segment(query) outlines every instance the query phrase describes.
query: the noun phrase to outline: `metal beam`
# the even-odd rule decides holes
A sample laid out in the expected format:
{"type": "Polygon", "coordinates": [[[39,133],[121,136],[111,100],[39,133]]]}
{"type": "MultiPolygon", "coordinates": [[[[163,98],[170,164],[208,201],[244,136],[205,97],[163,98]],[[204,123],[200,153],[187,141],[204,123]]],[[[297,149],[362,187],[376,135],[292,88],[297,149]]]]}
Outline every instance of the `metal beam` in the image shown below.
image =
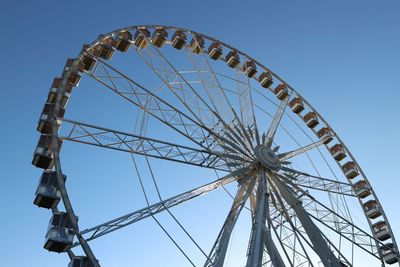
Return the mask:
{"type": "Polygon", "coordinates": [[[276,132],[282,118],[284,114],[285,109],[289,101],[290,97],[291,96],[287,96],[286,98],[281,101],[278,109],[268,130],[265,138],[264,143],[266,146],[271,147],[272,143],[273,143],[276,132]]]}
{"type": "Polygon", "coordinates": [[[220,152],[209,151],[202,149],[198,149],[150,138],[106,128],[72,120],[64,119],[62,131],[67,133],[59,136],[59,139],[82,143],[105,148],[131,153],[188,164],[196,166],[210,168],[219,170],[228,171],[233,167],[232,163],[237,163],[236,169],[242,167],[247,163],[242,162],[240,158],[220,152]],[[231,163],[227,167],[227,162],[231,163]]]}
{"type": "Polygon", "coordinates": [[[266,249],[268,253],[272,263],[274,267],[285,267],[285,265],[282,259],[278,250],[275,245],[275,244],[272,239],[271,232],[271,224],[272,223],[268,222],[268,226],[269,227],[265,226],[264,234],[265,234],[264,240],[264,244],[266,249]]]}
{"type": "Polygon", "coordinates": [[[240,185],[231,207],[230,211],[212,248],[204,267],[221,267],[223,266],[232,231],[241,212],[254,186],[255,181],[254,177],[248,177],[245,183],[243,183],[240,185]]]}
{"type": "Polygon", "coordinates": [[[352,222],[345,218],[316,199],[308,192],[298,187],[289,180],[284,180],[295,188],[302,194],[302,198],[306,211],[310,216],[324,225],[334,232],[338,234],[350,242],[377,258],[380,258],[379,251],[379,246],[385,246],[384,242],[378,240],[368,233],[352,223],[352,222]],[[340,225],[340,231],[336,228],[340,225]]]}
{"type": "Polygon", "coordinates": [[[286,179],[290,179],[295,185],[316,190],[328,192],[353,197],[357,197],[354,192],[353,186],[349,183],[327,178],[317,176],[289,168],[284,167],[280,169],[283,171],[282,174],[278,173],[277,175],[286,179]]]}
{"type": "MultiPolygon", "coordinates": [[[[170,208],[207,193],[217,189],[234,181],[249,171],[249,168],[243,168],[208,184],[183,193],[146,207],[117,218],[80,232],[81,235],[91,235],[85,240],[89,241],[125,227],[136,222],[144,219],[148,217],[164,211],[170,208]]],[[[77,242],[72,247],[79,245],[77,242]]]]}
{"type": "Polygon", "coordinates": [[[269,206],[268,202],[267,181],[265,171],[261,170],[259,173],[258,181],[257,196],[257,204],[253,221],[252,228],[252,232],[249,243],[249,251],[248,251],[246,267],[261,267],[262,263],[265,241],[265,224],[267,217],[269,206]]]}
{"type": "Polygon", "coordinates": [[[281,161],[285,161],[289,159],[307,152],[323,144],[324,144],[324,140],[320,140],[320,141],[315,142],[308,145],[295,150],[279,154],[278,156],[280,160],[281,161]]]}
{"type": "Polygon", "coordinates": [[[290,205],[295,212],[298,218],[306,232],[310,240],[313,245],[313,248],[316,252],[325,266],[328,267],[342,267],[340,262],[333,253],[327,244],[326,240],[323,237],[321,232],[311,219],[310,217],[303,207],[301,201],[293,195],[290,188],[289,188],[282,182],[274,174],[270,173],[270,181],[276,186],[284,200],[290,205]]]}

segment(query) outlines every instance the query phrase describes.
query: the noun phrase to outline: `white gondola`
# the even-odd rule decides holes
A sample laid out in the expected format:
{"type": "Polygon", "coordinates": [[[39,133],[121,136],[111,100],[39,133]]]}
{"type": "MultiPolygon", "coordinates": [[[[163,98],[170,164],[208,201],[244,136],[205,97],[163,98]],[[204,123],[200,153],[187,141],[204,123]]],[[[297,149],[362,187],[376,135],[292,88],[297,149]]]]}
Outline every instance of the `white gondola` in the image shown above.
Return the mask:
{"type": "Polygon", "coordinates": [[[113,46],[115,41],[114,40],[112,37],[106,37],[93,47],[93,54],[96,56],[106,60],[110,60],[111,59],[113,55],[115,50],[113,46]]]}
{"type": "Polygon", "coordinates": [[[340,144],[336,144],[330,148],[330,152],[334,158],[335,160],[340,161],[346,157],[346,155],[345,151],[343,147],[344,146],[340,144]]]}
{"type": "Polygon", "coordinates": [[[208,53],[211,59],[216,60],[217,60],[221,57],[222,53],[222,48],[220,44],[216,42],[215,42],[211,44],[208,49],[208,53]]]}
{"type": "Polygon", "coordinates": [[[68,251],[71,247],[73,243],[74,237],[74,233],[72,225],[68,217],[67,213],[61,212],[55,212],[51,218],[49,224],[48,229],[46,234],[46,238],[44,248],[50,251],[57,252],[59,253],[68,251]]]}
{"type": "Polygon", "coordinates": [[[232,50],[227,54],[225,58],[226,62],[229,67],[233,68],[237,67],[240,62],[239,56],[237,52],[232,50]]]}
{"type": "MultiPolygon", "coordinates": [[[[46,169],[50,169],[52,168],[54,164],[52,146],[51,139],[51,135],[42,134],[39,139],[38,145],[37,146],[34,152],[32,163],[35,166],[39,168],[46,169]]],[[[62,140],[58,140],[58,148],[60,149],[62,144],[62,140]]]]}
{"type": "MultiPolygon", "coordinates": [[[[55,104],[57,95],[58,89],[61,83],[62,79],[60,78],[55,78],[50,89],[47,100],[47,103],[54,104],[55,104]]],[[[66,105],[70,97],[72,89],[72,85],[68,83],[64,85],[64,91],[61,98],[60,104],[61,108],[65,108],[66,105]]]]}
{"type": "Polygon", "coordinates": [[[205,45],[205,41],[204,40],[201,36],[197,35],[194,35],[190,43],[190,48],[193,53],[198,54],[202,53],[205,45]]]}
{"type": "Polygon", "coordinates": [[[353,185],[354,187],[355,194],[360,198],[364,198],[370,195],[371,193],[371,192],[367,183],[365,180],[360,180],[353,185]]]}
{"type": "Polygon", "coordinates": [[[158,27],[154,32],[152,38],[152,44],[155,46],[160,48],[163,47],[166,42],[168,36],[168,32],[163,28],[162,27],[158,27]]]}
{"type": "Polygon", "coordinates": [[[378,204],[375,200],[370,200],[363,204],[367,216],[372,219],[379,217],[382,214],[380,208],[378,204]]]}
{"type": "MultiPolygon", "coordinates": [[[[38,122],[37,130],[40,132],[44,134],[50,134],[52,131],[52,120],[54,116],[55,112],[55,104],[46,103],[44,107],[38,122]]],[[[57,115],[57,129],[61,126],[62,120],[64,116],[65,111],[62,107],[57,115]]]]}
{"type": "Polygon", "coordinates": [[[150,31],[145,28],[138,28],[135,33],[134,36],[134,43],[137,48],[146,48],[148,44],[148,39],[150,36],[150,31]]]}
{"type": "Polygon", "coordinates": [[[383,260],[388,264],[393,264],[399,261],[399,257],[395,251],[395,247],[394,247],[393,243],[388,243],[380,247],[380,253],[383,260]]]}
{"type": "Polygon", "coordinates": [[[128,31],[124,30],[126,31],[121,31],[118,35],[118,36],[115,42],[114,43],[114,47],[118,50],[122,52],[127,52],[130,47],[132,40],[132,33],[128,31]]]}
{"type": "Polygon", "coordinates": [[[304,109],[304,105],[301,99],[302,98],[297,97],[295,98],[289,102],[289,106],[293,112],[297,114],[301,113],[304,109]]]}
{"type": "Polygon", "coordinates": [[[331,130],[327,127],[323,127],[317,132],[317,136],[322,140],[324,144],[327,144],[333,140],[333,135],[331,130]]]}
{"type": "Polygon", "coordinates": [[[288,90],[286,85],[284,84],[279,84],[274,90],[274,92],[278,99],[281,100],[285,99],[288,95],[288,90]]]}
{"type": "MultiPolygon", "coordinates": [[[[56,172],[49,170],[45,170],[42,175],[38,186],[36,192],[36,197],[33,203],[39,207],[50,209],[56,208],[61,198],[61,194],[57,187],[57,181],[56,172]]],[[[63,176],[65,182],[67,176],[63,176]]]]}
{"type": "Polygon", "coordinates": [[[267,88],[273,84],[273,80],[271,74],[268,72],[263,72],[259,77],[258,79],[262,87],[267,88]]]}
{"type": "Polygon", "coordinates": [[[376,223],[372,225],[372,226],[374,230],[375,237],[379,240],[383,241],[389,239],[390,237],[389,230],[387,225],[385,221],[380,221],[376,223]]]}
{"type": "MultiPolygon", "coordinates": [[[[69,73],[67,80],[68,83],[74,87],[77,87],[81,78],[83,72],[85,68],[85,66],[82,62],[78,62],[76,67],[69,73]]],[[[64,73],[68,72],[73,65],[75,60],[73,59],[67,59],[67,61],[63,71],[64,73]]]]}
{"type": "Polygon", "coordinates": [[[84,44],[82,48],[83,53],[84,52],[89,52],[87,53],[85,53],[82,57],[81,62],[83,66],[84,70],[88,71],[92,70],[97,60],[91,55],[89,54],[88,53],[93,53],[93,49],[90,49],[90,47],[88,44],[84,44]]]}
{"type": "Polygon", "coordinates": [[[357,167],[355,163],[351,161],[347,161],[342,167],[344,173],[347,178],[352,179],[358,176],[359,174],[358,168],[357,167]]]}
{"type": "Polygon", "coordinates": [[[317,113],[310,111],[312,112],[307,113],[304,117],[305,118],[303,118],[305,122],[308,127],[313,128],[319,124],[318,118],[316,114],[317,113]]]}
{"type": "Polygon", "coordinates": [[[250,61],[246,61],[243,65],[243,70],[246,75],[250,78],[254,76],[257,72],[257,69],[255,63],[253,61],[249,60],[250,61]]]}
{"type": "Polygon", "coordinates": [[[179,50],[183,48],[186,44],[186,35],[183,31],[177,30],[174,34],[171,41],[174,48],[179,50]]]}

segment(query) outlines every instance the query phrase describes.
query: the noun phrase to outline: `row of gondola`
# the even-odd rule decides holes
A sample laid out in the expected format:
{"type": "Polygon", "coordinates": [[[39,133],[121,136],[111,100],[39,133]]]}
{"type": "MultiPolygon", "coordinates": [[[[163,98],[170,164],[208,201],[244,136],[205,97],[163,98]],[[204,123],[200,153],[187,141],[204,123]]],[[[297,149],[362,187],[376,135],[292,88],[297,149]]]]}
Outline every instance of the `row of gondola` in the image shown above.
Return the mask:
{"type": "MultiPolygon", "coordinates": [[[[39,120],[37,129],[41,134],[33,159],[32,164],[44,170],[39,183],[34,202],[37,206],[50,209],[56,208],[61,198],[60,192],[57,187],[56,173],[52,170],[54,165],[53,146],[51,137],[53,120],[57,120],[56,127],[60,127],[65,112],[65,108],[73,88],[77,86],[84,71],[91,71],[95,65],[98,58],[106,60],[111,59],[115,51],[126,52],[133,45],[138,49],[146,48],[150,44],[160,48],[168,42],[174,48],[179,50],[187,46],[194,53],[198,54],[206,52],[212,60],[223,60],[231,68],[239,68],[250,78],[255,78],[263,88],[271,88],[273,81],[272,75],[267,71],[263,71],[257,78],[257,67],[254,61],[247,58],[241,66],[241,57],[237,51],[231,50],[223,57],[223,45],[214,41],[205,50],[206,42],[202,35],[192,34],[192,39],[187,44],[187,32],[180,30],[175,30],[172,38],[168,41],[168,31],[161,27],[156,27],[152,34],[147,28],[138,27],[133,35],[129,30],[122,30],[115,36],[100,37],[96,44],[83,46],[83,52],[78,60],[68,59],[63,72],[63,78],[56,78],[51,86],[45,106],[39,120]],[[56,97],[61,86],[62,86],[59,112],[55,115],[56,97]]],[[[67,213],[55,212],[50,221],[46,237],[45,248],[51,251],[60,252],[65,252],[71,247],[74,236],[72,226],[68,221],[67,213]]],[[[353,182],[360,173],[356,163],[349,161],[341,165],[344,174],[352,183],[355,194],[361,199],[365,213],[371,219],[379,219],[382,214],[381,209],[376,200],[372,199],[371,190],[367,181],[363,179],[353,182]],[[370,199],[364,202],[368,196],[370,199]]],[[[291,110],[302,118],[307,126],[316,132],[317,136],[327,145],[335,138],[332,132],[327,126],[315,131],[315,129],[319,124],[319,116],[315,111],[311,110],[304,115],[300,115],[306,109],[301,96],[295,96],[288,103],[291,110]]],[[[382,241],[390,239],[389,228],[384,220],[378,220],[373,226],[375,238],[382,241]]],[[[342,144],[337,143],[329,148],[330,153],[338,163],[348,156],[342,144]]],[[[394,247],[392,243],[387,243],[381,250],[381,255],[386,262],[391,264],[397,262],[397,257],[390,248],[394,247]]],[[[280,101],[292,96],[288,87],[281,82],[272,90],[280,101]]],[[[78,257],[72,260],[69,267],[88,267],[88,262],[85,257],[78,257]]],[[[62,142],[58,141],[58,149],[61,149],[62,142]]]]}

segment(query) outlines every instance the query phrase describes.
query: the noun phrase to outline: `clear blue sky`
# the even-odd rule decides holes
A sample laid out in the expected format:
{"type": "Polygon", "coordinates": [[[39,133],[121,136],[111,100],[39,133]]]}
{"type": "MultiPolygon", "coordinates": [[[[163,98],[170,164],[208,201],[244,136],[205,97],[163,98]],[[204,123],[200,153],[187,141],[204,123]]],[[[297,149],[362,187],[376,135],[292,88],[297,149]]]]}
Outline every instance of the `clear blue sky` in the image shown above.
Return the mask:
{"type": "MultiPolygon", "coordinates": [[[[100,34],[125,26],[140,24],[157,24],[174,25],[192,29],[217,38],[246,52],[276,72],[294,87],[323,115],[352,151],[369,178],[390,220],[396,235],[400,240],[400,216],[398,210],[398,194],[400,186],[398,170],[400,145],[398,140],[400,136],[399,116],[400,88],[400,2],[394,0],[378,1],[164,1],[70,1],[3,1],[0,5],[1,53],[0,76],[1,80],[0,115],[2,126],[0,176],[3,183],[0,187],[1,218],[0,237],[0,265],[22,267],[66,266],[67,257],[48,253],[42,247],[49,214],[35,207],[32,203],[40,171],[29,164],[38,136],[36,125],[53,77],[58,76],[67,57],[75,56],[80,50],[83,43],[90,42],[100,34]]],[[[108,193],[104,185],[90,192],[101,194],[108,193]]],[[[107,253],[119,253],[113,251],[111,242],[107,253]]],[[[121,241],[133,239],[121,235],[121,241]]],[[[134,210],[126,206],[123,210],[134,210]]],[[[144,224],[139,226],[146,231],[144,224]]],[[[137,266],[132,263],[126,266],[137,266]]]]}

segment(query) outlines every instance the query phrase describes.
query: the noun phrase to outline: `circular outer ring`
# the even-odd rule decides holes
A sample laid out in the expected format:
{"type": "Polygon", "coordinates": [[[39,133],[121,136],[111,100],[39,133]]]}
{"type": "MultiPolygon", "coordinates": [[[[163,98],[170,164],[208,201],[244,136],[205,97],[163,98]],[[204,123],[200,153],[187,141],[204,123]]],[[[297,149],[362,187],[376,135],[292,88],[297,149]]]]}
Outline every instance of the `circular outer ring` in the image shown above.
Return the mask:
{"type": "MultiPolygon", "coordinates": [[[[90,44],[87,50],[93,48],[97,44],[107,37],[115,37],[122,31],[132,31],[141,28],[151,29],[160,28],[167,30],[179,30],[192,35],[197,35],[202,37],[206,40],[212,42],[217,42],[224,48],[235,51],[243,58],[254,62],[257,68],[271,74],[275,83],[277,81],[286,85],[289,91],[289,95],[299,97],[303,102],[305,108],[315,113],[318,119],[324,126],[329,128],[337,142],[342,145],[346,153],[355,164],[361,175],[371,190],[371,195],[380,208],[383,218],[387,225],[390,236],[395,250],[398,255],[398,247],[389,222],[381,204],[368,179],[358,163],[348,148],[339,137],[336,133],[329,125],[327,121],[313,108],[309,102],[305,99],[292,87],[279,76],[264,65],[259,62],[245,53],[229,45],[214,38],[189,29],[179,27],[162,25],[136,25],[118,29],[100,36],[90,44]]],[[[85,239],[79,233],[79,227],[63,180],[57,140],[58,138],[57,119],[54,115],[52,125],[52,143],[55,168],[57,175],[58,188],[60,189],[63,202],[78,239],[86,255],[95,267],[100,267],[94,255],[85,239]]],[[[58,114],[60,110],[60,104],[69,71],[75,67],[85,54],[86,50],[82,50],[76,58],[72,67],[62,75],[62,81],[57,91],[56,105],[54,114],[58,114]]],[[[367,220],[369,224],[372,235],[374,235],[374,231],[371,219],[367,216],[362,200],[358,198],[367,220]]],[[[379,248],[383,243],[376,241],[379,248]]],[[[348,182],[353,185],[352,179],[348,179],[348,182]]],[[[339,167],[342,169],[340,163],[336,161],[339,167]]],[[[274,93],[273,89],[269,88],[267,89],[274,93]]],[[[316,134],[316,129],[311,130],[316,134]]],[[[326,143],[325,148],[329,149],[326,143]]]]}

